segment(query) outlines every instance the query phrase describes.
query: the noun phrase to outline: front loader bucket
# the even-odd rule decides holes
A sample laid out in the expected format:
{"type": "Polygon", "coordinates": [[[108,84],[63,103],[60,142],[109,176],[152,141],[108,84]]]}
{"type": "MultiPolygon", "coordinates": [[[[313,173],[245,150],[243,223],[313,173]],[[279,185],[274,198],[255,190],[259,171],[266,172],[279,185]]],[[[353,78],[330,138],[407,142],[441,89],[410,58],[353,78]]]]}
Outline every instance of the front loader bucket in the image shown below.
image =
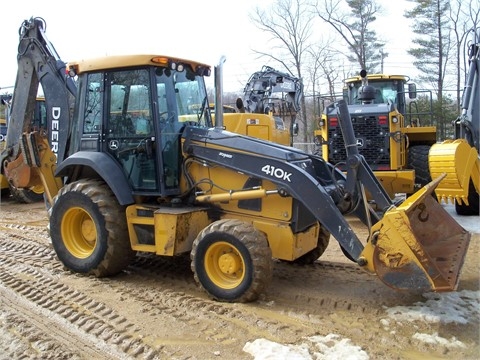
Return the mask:
{"type": "Polygon", "coordinates": [[[434,180],[409,198],[399,207],[388,210],[381,221],[373,226],[371,239],[367,244],[361,255],[363,262],[368,269],[377,273],[381,280],[391,287],[403,290],[434,291],[454,291],[457,287],[460,273],[468,247],[471,235],[457,223],[433,197],[432,193],[445,175],[434,180]]]}

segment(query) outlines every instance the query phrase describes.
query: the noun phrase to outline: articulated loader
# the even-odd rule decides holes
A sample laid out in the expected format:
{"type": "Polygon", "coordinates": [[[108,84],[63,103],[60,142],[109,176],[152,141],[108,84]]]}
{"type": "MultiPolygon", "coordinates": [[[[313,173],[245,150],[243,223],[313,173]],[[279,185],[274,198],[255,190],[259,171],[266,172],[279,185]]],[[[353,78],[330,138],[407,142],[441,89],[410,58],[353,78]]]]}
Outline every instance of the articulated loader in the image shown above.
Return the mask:
{"type": "Polygon", "coordinates": [[[441,181],[435,192],[440,201],[451,202],[455,204],[456,212],[460,215],[479,215],[480,171],[480,45],[480,28],[472,30],[474,38],[468,49],[469,67],[461,106],[462,112],[453,123],[454,129],[454,138],[432,146],[429,152],[429,165],[431,176],[437,176],[442,173],[446,173],[446,177],[441,181]]]}
{"type": "MultiPolygon", "coordinates": [[[[360,154],[364,157],[374,173],[392,198],[398,193],[412,194],[417,190],[431,181],[431,176],[428,170],[428,153],[432,145],[436,143],[436,127],[427,125],[428,113],[419,113],[408,99],[415,99],[418,92],[414,83],[410,83],[408,77],[403,75],[375,74],[369,74],[363,69],[360,75],[346,79],[342,97],[347,102],[360,154]]],[[[345,161],[347,156],[335,105],[326,107],[318,123],[318,130],[314,130],[315,142],[319,146],[323,158],[341,169],[346,169],[345,161]]]]}
{"type": "Polygon", "coordinates": [[[115,56],[69,63],[67,68],[46,38],[43,19],[33,18],[23,22],[20,29],[18,69],[6,146],[1,158],[8,180],[20,187],[41,181],[46,190],[52,244],[61,262],[71,271],[100,277],[117,274],[127,267],[138,251],[164,256],[189,255],[194,278],[209,296],[219,301],[236,302],[254,301],[266,289],[273,275],[273,258],[304,264],[313,263],[325,250],[331,236],[337,240],[346,256],[393,288],[417,291],[451,291],[457,288],[470,236],[430,195],[441,180],[442,175],[401,203],[393,203],[358,151],[347,105],[342,100],[337,105],[348,154],[348,167],[346,175],[320,157],[268,141],[224,130],[221,93],[222,61],[214,68],[216,83],[215,126],[209,109],[204,77],[210,75],[211,67],[198,62],[160,55],[115,56]],[[40,131],[26,132],[23,113],[33,106],[39,81],[45,93],[49,127],[40,131]],[[345,218],[348,214],[355,215],[370,227],[370,236],[361,242],[345,218]],[[366,189],[372,194],[382,212],[372,211],[364,197],[366,189]],[[73,115],[68,110],[68,98],[73,89],[76,94],[73,115]]]}

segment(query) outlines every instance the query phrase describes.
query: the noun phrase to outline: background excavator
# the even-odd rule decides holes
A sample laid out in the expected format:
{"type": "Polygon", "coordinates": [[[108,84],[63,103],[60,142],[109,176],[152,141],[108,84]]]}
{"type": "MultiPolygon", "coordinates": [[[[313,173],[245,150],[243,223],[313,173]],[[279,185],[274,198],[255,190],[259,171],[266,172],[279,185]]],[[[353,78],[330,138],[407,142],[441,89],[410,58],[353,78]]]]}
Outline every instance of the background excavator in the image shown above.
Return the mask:
{"type": "Polygon", "coordinates": [[[292,146],[293,142],[293,137],[298,134],[298,126],[296,122],[296,116],[300,109],[300,101],[303,95],[303,86],[300,79],[274,69],[268,66],[263,66],[261,70],[256,72],[251,75],[245,86],[243,98],[237,98],[236,105],[238,112],[234,108],[224,105],[223,124],[226,130],[233,132],[271,141],[279,144],[292,146]]]}
{"type": "Polygon", "coordinates": [[[41,182],[45,188],[52,244],[60,261],[71,271],[102,277],[116,274],[126,268],[134,257],[150,253],[163,256],[189,255],[194,278],[209,296],[220,301],[252,302],[266,289],[273,275],[273,258],[300,264],[312,263],[325,251],[331,236],[337,240],[346,256],[393,288],[417,291],[451,291],[457,288],[470,236],[431,196],[442,175],[401,203],[393,203],[359,152],[346,103],[339,100],[338,112],[348,155],[346,174],[319,157],[291,147],[225,130],[222,97],[222,60],[215,68],[215,127],[212,120],[204,78],[210,75],[211,67],[198,62],[160,55],[115,56],[69,63],[67,68],[45,36],[45,23],[41,17],[23,21],[20,29],[18,69],[6,146],[0,158],[8,180],[19,188],[41,182]],[[39,82],[44,90],[47,113],[47,128],[31,132],[25,114],[33,109],[39,82]],[[362,242],[349,225],[345,215],[355,215],[370,228],[369,238],[362,242]],[[373,211],[365,199],[365,191],[371,193],[381,211],[373,211]],[[73,114],[68,104],[72,94],[75,101],[73,114]]]}
{"type": "MultiPolygon", "coordinates": [[[[422,186],[426,185],[432,179],[426,165],[428,161],[428,153],[432,145],[436,143],[436,127],[426,125],[429,113],[418,113],[412,104],[407,104],[407,94],[409,99],[415,99],[417,95],[416,84],[408,82],[409,78],[403,75],[369,74],[363,69],[360,75],[346,79],[342,97],[347,102],[349,110],[352,116],[352,122],[360,152],[392,198],[398,193],[412,194],[422,186]]],[[[335,106],[326,106],[318,125],[318,130],[314,131],[316,145],[320,147],[323,158],[341,169],[345,169],[346,152],[335,106]]]]}
{"type": "Polygon", "coordinates": [[[480,36],[480,28],[472,30],[474,37],[468,48],[468,55],[469,67],[461,105],[462,111],[457,119],[453,121],[454,131],[454,139],[447,140],[442,143],[433,145],[429,153],[429,166],[432,177],[442,173],[448,174],[440,183],[435,192],[439,200],[450,201],[455,204],[456,212],[461,215],[479,215],[480,169],[479,147],[480,143],[480,36]]]}
{"type": "MultiPolygon", "coordinates": [[[[29,188],[17,188],[8,182],[3,173],[3,167],[0,176],[0,186],[2,197],[10,195],[18,202],[25,203],[30,203],[43,201],[44,197],[43,195],[44,191],[42,184],[36,185],[29,188]]],[[[8,127],[8,120],[10,116],[10,110],[12,94],[7,95],[1,95],[1,99],[4,109],[4,118],[0,118],[0,151],[5,147],[7,129],[8,127]]],[[[44,97],[37,97],[32,119],[31,122],[31,129],[39,129],[46,126],[46,115],[44,97]]]]}

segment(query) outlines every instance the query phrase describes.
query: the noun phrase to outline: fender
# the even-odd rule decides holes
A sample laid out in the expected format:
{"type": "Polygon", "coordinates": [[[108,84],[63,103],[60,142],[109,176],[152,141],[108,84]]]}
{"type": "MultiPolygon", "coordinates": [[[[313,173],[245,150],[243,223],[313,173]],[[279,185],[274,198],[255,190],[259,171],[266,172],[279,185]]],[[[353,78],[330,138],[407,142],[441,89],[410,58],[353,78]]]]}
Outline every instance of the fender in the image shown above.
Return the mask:
{"type": "Polygon", "coordinates": [[[116,162],[112,161],[111,157],[104,153],[84,151],[80,151],[75,153],[59,164],[54,175],[60,177],[69,177],[75,174],[75,170],[79,168],[89,168],[105,181],[112,190],[116,197],[120,205],[125,206],[134,203],[130,185],[126,179],[122,170],[116,162]]]}

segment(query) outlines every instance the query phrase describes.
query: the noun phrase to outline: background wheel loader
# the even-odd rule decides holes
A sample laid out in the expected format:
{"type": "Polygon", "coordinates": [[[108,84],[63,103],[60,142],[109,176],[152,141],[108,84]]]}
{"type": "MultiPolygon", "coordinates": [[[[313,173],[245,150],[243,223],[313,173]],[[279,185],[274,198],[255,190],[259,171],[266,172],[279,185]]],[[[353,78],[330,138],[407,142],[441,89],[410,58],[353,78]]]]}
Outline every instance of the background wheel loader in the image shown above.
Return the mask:
{"type": "MultiPolygon", "coordinates": [[[[436,126],[426,126],[429,113],[418,113],[412,105],[407,103],[407,98],[414,99],[417,95],[416,84],[408,82],[409,78],[403,75],[369,74],[363,69],[360,75],[347,79],[343,91],[343,99],[347,102],[360,153],[365,159],[392,198],[398,193],[412,194],[418,189],[431,181],[431,177],[428,170],[428,153],[431,146],[436,143],[436,126]]],[[[346,152],[335,106],[326,106],[314,134],[318,150],[325,160],[337,166],[341,169],[346,169],[346,152]]]]}
{"type": "Polygon", "coordinates": [[[266,289],[273,275],[273,258],[291,262],[312,263],[325,249],[330,236],[336,239],[347,257],[366,270],[377,274],[384,283],[395,288],[416,291],[450,291],[456,289],[471,235],[457,224],[430,195],[442,177],[437,178],[401,204],[394,204],[358,151],[347,105],[342,100],[337,105],[348,155],[346,175],[320,157],[268,141],[224,130],[221,80],[223,61],[215,69],[215,127],[212,122],[204,79],[211,71],[210,66],[193,61],[160,55],[115,56],[69,63],[66,77],[65,66],[45,36],[43,19],[33,18],[23,22],[20,29],[18,69],[6,146],[1,158],[7,178],[20,188],[41,181],[45,188],[49,206],[50,232],[52,244],[60,261],[71,271],[100,277],[114,275],[127,267],[136,253],[152,253],[162,256],[189,255],[194,278],[209,296],[220,301],[252,302],[266,289]],[[48,128],[37,131],[26,131],[25,114],[33,105],[40,80],[45,94],[48,128]],[[353,231],[346,219],[347,214],[358,216],[371,230],[368,239],[362,242],[353,231]],[[371,193],[382,212],[373,211],[365,200],[364,191],[371,193]],[[75,105],[72,115],[69,110],[69,95],[74,93],[75,105]]]}
{"type": "Polygon", "coordinates": [[[440,183],[435,192],[439,200],[450,201],[455,204],[456,212],[460,215],[479,215],[480,171],[480,160],[479,156],[480,134],[480,28],[472,29],[473,39],[468,49],[469,68],[466,79],[462,102],[462,113],[453,121],[454,131],[454,139],[447,140],[442,143],[433,145],[429,153],[429,166],[432,177],[442,173],[448,174],[440,183]]]}

